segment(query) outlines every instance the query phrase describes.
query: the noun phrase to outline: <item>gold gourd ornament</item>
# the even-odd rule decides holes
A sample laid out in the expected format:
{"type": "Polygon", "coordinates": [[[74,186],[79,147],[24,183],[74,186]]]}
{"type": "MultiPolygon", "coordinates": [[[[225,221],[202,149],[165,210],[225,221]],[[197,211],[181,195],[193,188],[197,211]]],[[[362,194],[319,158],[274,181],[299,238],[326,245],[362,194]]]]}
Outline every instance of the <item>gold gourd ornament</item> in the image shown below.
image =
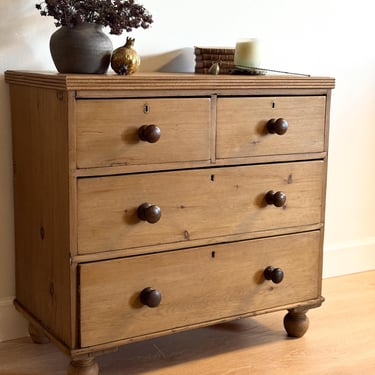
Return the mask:
{"type": "Polygon", "coordinates": [[[114,50],[111,59],[111,66],[114,71],[118,74],[123,75],[130,75],[136,72],[140,65],[140,57],[133,47],[134,47],[135,38],[127,37],[125,45],[114,50]]]}

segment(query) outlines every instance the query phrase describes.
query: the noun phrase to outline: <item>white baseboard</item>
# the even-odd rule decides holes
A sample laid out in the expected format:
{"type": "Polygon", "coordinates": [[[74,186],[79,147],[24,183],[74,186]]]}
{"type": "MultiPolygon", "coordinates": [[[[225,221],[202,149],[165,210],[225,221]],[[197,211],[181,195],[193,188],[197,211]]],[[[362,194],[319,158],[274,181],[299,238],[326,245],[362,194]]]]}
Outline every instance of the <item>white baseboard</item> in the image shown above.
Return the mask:
{"type": "Polygon", "coordinates": [[[13,304],[13,297],[8,297],[6,298],[0,298],[0,342],[6,341],[21,337],[24,337],[28,335],[28,326],[26,321],[19,312],[17,312],[13,304]]]}
{"type": "Polygon", "coordinates": [[[360,240],[337,244],[324,247],[323,266],[323,278],[333,277],[372,270],[375,270],[375,237],[370,237],[360,240]]]}
{"type": "MultiPolygon", "coordinates": [[[[375,237],[371,237],[363,240],[339,244],[332,246],[325,246],[324,250],[323,267],[323,277],[325,278],[366,271],[375,269],[375,237]]],[[[10,340],[28,335],[27,322],[15,309],[13,303],[13,297],[0,298],[0,342],[10,340]]]]}

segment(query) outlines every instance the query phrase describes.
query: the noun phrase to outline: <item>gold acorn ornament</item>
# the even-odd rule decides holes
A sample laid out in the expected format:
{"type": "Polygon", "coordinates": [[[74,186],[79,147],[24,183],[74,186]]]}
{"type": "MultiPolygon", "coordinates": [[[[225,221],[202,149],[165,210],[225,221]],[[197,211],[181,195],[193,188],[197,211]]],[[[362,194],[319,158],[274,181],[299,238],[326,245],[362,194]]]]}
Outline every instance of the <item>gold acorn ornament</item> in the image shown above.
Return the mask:
{"type": "Polygon", "coordinates": [[[125,45],[114,50],[111,59],[111,66],[114,71],[118,74],[123,75],[130,75],[136,72],[140,65],[140,57],[133,47],[134,47],[135,38],[127,37],[125,45]]]}

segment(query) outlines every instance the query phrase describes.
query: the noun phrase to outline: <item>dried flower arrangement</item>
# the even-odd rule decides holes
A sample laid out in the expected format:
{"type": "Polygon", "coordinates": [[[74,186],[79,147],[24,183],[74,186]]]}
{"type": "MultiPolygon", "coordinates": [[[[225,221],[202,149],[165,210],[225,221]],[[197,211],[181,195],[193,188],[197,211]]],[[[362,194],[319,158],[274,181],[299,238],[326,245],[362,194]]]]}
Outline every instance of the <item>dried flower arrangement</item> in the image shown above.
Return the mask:
{"type": "Polygon", "coordinates": [[[73,27],[85,22],[94,23],[110,28],[110,34],[120,35],[124,30],[128,32],[140,27],[147,29],[153,21],[152,16],[142,5],[138,4],[133,0],[45,0],[35,5],[42,16],[52,16],[55,20],[56,27],[63,26],[73,27]]]}

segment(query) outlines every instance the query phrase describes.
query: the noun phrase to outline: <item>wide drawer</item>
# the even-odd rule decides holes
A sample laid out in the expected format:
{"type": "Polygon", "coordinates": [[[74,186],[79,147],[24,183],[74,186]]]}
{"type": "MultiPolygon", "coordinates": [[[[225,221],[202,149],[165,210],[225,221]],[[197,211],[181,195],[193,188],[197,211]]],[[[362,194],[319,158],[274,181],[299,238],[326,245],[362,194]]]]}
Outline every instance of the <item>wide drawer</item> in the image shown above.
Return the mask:
{"type": "Polygon", "coordinates": [[[85,347],[174,329],[196,324],[213,322],[254,312],[318,298],[320,294],[320,231],[307,233],[190,249],[79,265],[80,289],[80,328],[81,346],[85,347]],[[161,293],[161,302],[159,306],[151,308],[141,303],[140,295],[143,290],[150,287],[161,293]],[[264,278],[264,270],[269,266],[281,268],[284,273],[284,278],[278,285],[264,278]]]}
{"type": "Polygon", "coordinates": [[[76,104],[77,148],[77,168],[100,167],[118,165],[132,165],[188,161],[209,160],[210,98],[166,98],[164,99],[127,99],[95,100],[77,100],[76,104]],[[139,129],[143,126],[151,126],[156,126],[145,131],[143,136],[139,136],[139,129]],[[160,130],[160,138],[156,142],[155,127],[160,130]]]}
{"type": "Polygon", "coordinates": [[[322,208],[323,172],[324,165],[322,161],[302,162],[204,169],[89,178],[78,179],[78,250],[80,254],[196,240],[200,239],[219,238],[230,235],[315,224],[321,223],[322,208]],[[138,218],[138,208],[145,203],[159,207],[161,211],[160,221],[152,224],[138,218]],[[266,202],[266,194],[271,191],[285,193],[286,201],[280,208],[266,202]]]}
{"type": "Polygon", "coordinates": [[[326,100],[325,96],[303,96],[299,97],[283,97],[219,98],[217,106],[217,144],[216,155],[217,159],[226,158],[237,158],[241,157],[320,152],[324,151],[324,142],[325,106],[326,100]],[[288,125],[286,132],[282,135],[271,133],[267,130],[267,122],[272,119],[283,119],[287,121],[288,125]]]}

